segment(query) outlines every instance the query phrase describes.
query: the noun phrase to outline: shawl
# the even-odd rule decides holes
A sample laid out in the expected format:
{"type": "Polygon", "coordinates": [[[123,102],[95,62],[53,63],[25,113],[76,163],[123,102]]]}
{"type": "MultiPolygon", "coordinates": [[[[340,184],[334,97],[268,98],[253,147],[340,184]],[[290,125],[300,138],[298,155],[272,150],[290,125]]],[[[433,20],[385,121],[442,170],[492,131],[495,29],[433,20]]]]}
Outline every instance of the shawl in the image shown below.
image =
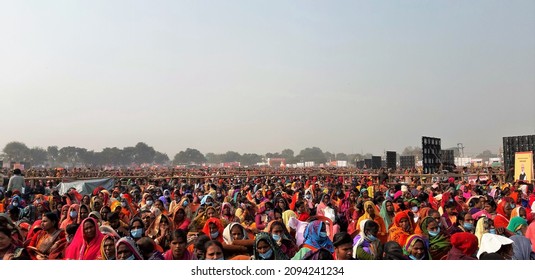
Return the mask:
{"type": "Polygon", "coordinates": [[[259,232],[255,237],[255,242],[253,247],[254,255],[254,260],[262,260],[260,256],[259,255],[257,248],[259,241],[263,240],[267,242],[271,250],[273,250],[273,254],[272,256],[274,260],[289,260],[288,255],[284,254],[280,248],[275,242],[271,236],[271,235],[265,232],[259,232]]]}
{"type": "Polygon", "coordinates": [[[439,260],[448,253],[452,246],[447,236],[446,237],[442,231],[437,235],[433,237],[430,236],[427,227],[427,225],[431,222],[436,220],[432,217],[427,217],[422,221],[421,226],[422,234],[429,238],[429,252],[432,260],[439,260]]]}
{"type": "Polygon", "coordinates": [[[223,237],[223,233],[224,229],[222,225],[221,220],[218,218],[213,217],[213,218],[208,219],[204,225],[202,232],[212,240],[210,233],[210,224],[215,224],[218,230],[219,234],[217,238],[214,240],[216,240],[222,243],[224,242],[223,237]]]}
{"type": "Polygon", "coordinates": [[[430,259],[429,252],[429,247],[427,239],[426,238],[420,235],[414,234],[408,237],[405,244],[404,245],[404,250],[406,255],[410,255],[410,251],[411,252],[413,247],[417,241],[419,241],[423,242],[424,246],[425,252],[423,259],[423,260],[428,259],[426,260],[430,259]]]}
{"type": "Polygon", "coordinates": [[[66,219],[61,223],[60,228],[61,229],[66,229],[67,226],[73,223],[75,223],[78,218],[79,214],[79,207],[81,207],[77,204],[71,204],[67,213],[66,219]],[[70,215],[71,210],[72,211],[76,211],[78,215],[76,218],[72,218],[70,215]]]}
{"type": "Polygon", "coordinates": [[[242,240],[249,239],[248,234],[246,230],[240,223],[236,222],[231,222],[233,223],[228,224],[223,231],[223,239],[226,244],[231,245],[233,242],[234,238],[232,237],[231,230],[234,226],[239,226],[243,233],[244,238],[242,240]]]}
{"type": "Polygon", "coordinates": [[[137,245],[134,240],[130,237],[124,237],[120,239],[119,239],[116,244],[115,246],[116,252],[116,259],[118,259],[117,254],[118,249],[121,244],[122,244],[126,245],[129,250],[131,251],[134,256],[135,260],[143,260],[142,254],[140,252],[137,245]]]}
{"type": "Polygon", "coordinates": [[[104,247],[104,243],[109,239],[113,240],[114,245],[114,247],[117,242],[119,238],[118,235],[116,236],[112,234],[104,234],[104,236],[101,243],[100,248],[101,259],[104,260],[111,260],[115,259],[116,256],[114,254],[113,258],[111,258],[105,254],[104,247]]]}
{"type": "Polygon", "coordinates": [[[412,220],[407,213],[407,210],[402,212],[397,213],[395,217],[394,218],[394,226],[390,228],[388,241],[395,241],[401,246],[405,245],[407,239],[413,232],[412,225],[413,221],[412,220]],[[404,218],[406,218],[411,225],[410,230],[409,232],[404,231],[400,225],[400,221],[404,218]]]}
{"type": "Polygon", "coordinates": [[[511,219],[506,229],[514,233],[520,229],[522,225],[523,226],[528,226],[527,221],[524,219],[518,216],[516,216],[511,219]]]}
{"type": "Polygon", "coordinates": [[[531,241],[527,238],[523,236],[517,235],[510,237],[510,239],[513,240],[513,260],[532,260],[535,253],[532,252],[531,243],[531,241]]]}
{"type": "Polygon", "coordinates": [[[332,242],[328,237],[323,237],[325,238],[320,237],[321,228],[324,223],[323,221],[316,220],[309,223],[306,228],[303,236],[305,240],[303,244],[310,246],[315,249],[324,248],[328,250],[332,253],[334,253],[334,246],[332,242]]]}
{"type": "Polygon", "coordinates": [[[71,243],[66,249],[65,255],[65,259],[70,260],[95,260],[101,257],[100,254],[100,246],[104,237],[104,235],[100,232],[98,224],[96,220],[90,217],[88,217],[82,221],[75,234],[71,243]],[[93,223],[95,227],[95,237],[87,243],[85,240],[84,225],[88,221],[93,223]]]}
{"type": "Polygon", "coordinates": [[[380,213],[379,213],[380,215],[383,219],[385,226],[386,230],[388,231],[392,224],[393,223],[392,218],[388,213],[386,207],[386,203],[388,202],[392,203],[391,201],[386,200],[384,200],[381,206],[380,213]]]}

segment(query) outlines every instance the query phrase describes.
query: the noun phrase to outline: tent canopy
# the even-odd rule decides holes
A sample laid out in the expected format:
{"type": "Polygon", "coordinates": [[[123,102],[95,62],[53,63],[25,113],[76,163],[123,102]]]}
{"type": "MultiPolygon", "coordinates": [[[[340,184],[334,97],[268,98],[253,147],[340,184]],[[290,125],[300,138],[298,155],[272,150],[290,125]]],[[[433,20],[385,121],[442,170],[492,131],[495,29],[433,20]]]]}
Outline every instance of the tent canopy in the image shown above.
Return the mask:
{"type": "Polygon", "coordinates": [[[113,189],[115,183],[115,179],[111,178],[104,178],[100,179],[82,180],[65,183],[61,183],[56,186],[55,189],[58,190],[59,194],[62,195],[68,192],[68,189],[75,188],[77,192],[83,195],[89,194],[88,195],[92,194],[93,190],[100,186],[104,187],[104,189],[109,190],[113,189]]]}

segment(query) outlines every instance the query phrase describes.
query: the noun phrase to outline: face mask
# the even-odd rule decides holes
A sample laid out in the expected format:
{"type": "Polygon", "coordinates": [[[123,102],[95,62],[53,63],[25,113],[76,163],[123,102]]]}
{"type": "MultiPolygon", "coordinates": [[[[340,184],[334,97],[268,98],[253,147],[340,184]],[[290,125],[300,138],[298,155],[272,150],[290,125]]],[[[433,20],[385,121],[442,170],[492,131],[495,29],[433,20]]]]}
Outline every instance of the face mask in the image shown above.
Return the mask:
{"type": "Polygon", "coordinates": [[[523,234],[521,230],[517,230],[519,231],[516,231],[516,235],[523,236],[523,234]]]}
{"type": "Polygon", "coordinates": [[[131,236],[134,238],[141,238],[142,236],[142,230],[140,227],[139,229],[135,229],[131,230],[131,236]]]}
{"type": "Polygon", "coordinates": [[[496,229],[494,228],[490,229],[489,228],[489,233],[494,234],[496,234],[496,229]]]}
{"type": "Polygon", "coordinates": [[[217,194],[218,199],[219,198],[222,197],[222,194],[217,194]]]}
{"type": "Polygon", "coordinates": [[[378,238],[373,235],[368,235],[367,238],[369,241],[373,242],[377,240],[377,239],[378,238]]]}
{"type": "Polygon", "coordinates": [[[224,260],[224,257],[220,257],[222,258],[214,259],[217,260],[224,260]]]}
{"type": "Polygon", "coordinates": [[[217,238],[219,236],[219,232],[218,231],[214,233],[209,234],[211,235],[209,236],[213,239],[217,238]]]}
{"type": "Polygon", "coordinates": [[[126,208],[126,204],[127,205],[125,202],[121,202],[121,206],[122,208],[126,208]]]}
{"type": "Polygon", "coordinates": [[[19,203],[18,205],[18,201],[17,203],[16,201],[12,203],[14,205],[12,206],[18,207],[19,203]]]}
{"type": "Polygon", "coordinates": [[[69,244],[72,240],[72,238],[68,236],[67,235],[66,240],[69,244]]]}
{"type": "Polygon", "coordinates": [[[516,208],[516,204],[515,203],[511,203],[510,206],[512,209],[516,208]]]}
{"type": "Polygon", "coordinates": [[[306,195],[305,198],[308,199],[306,200],[311,199],[311,195],[306,195]]]}
{"type": "Polygon", "coordinates": [[[463,225],[463,226],[466,230],[471,231],[473,229],[473,225],[470,223],[465,222],[463,225]]]}
{"type": "Polygon", "coordinates": [[[188,205],[188,201],[184,201],[183,204],[184,208],[185,207],[188,205]]]}
{"type": "Polygon", "coordinates": [[[152,200],[148,200],[147,202],[146,200],[146,204],[149,206],[152,206],[153,202],[152,200]]]}
{"type": "Polygon", "coordinates": [[[433,237],[437,236],[440,232],[440,228],[439,227],[437,231],[430,231],[428,232],[431,237],[433,237]]]}
{"type": "Polygon", "coordinates": [[[417,206],[413,206],[411,209],[412,212],[416,213],[418,211],[418,207],[417,206]]]}
{"type": "Polygon", "coordinates": [[[135,258],[134,254],[131,255],[131,256],[124,260],[134,260],[135,258]]]}
{"type": "Polygon", "coordinates": [[[71,218],[76,218],[77,216],[77,212],[75,211],[71,211],[69,214],[71,218]]]}
{"type": "Polygon", "coordinates": [[[320,232],[319,236],[322,238],[326,238],[327,237],[327,233],[325,232],[320,232]]]}
{"type": "Polygon", "coordinates": [[[281,236],[276,234],[272,234],[272,239],[273,237],[274,241],[278,242],[281,238],[281,236]]]}
{"type": "Polygon", "coordinates": [[[409,254],[409,258],[412,260],[422,260],[417,258],[411,254],[410,256],[409,254]]]}
{"type": "Polygon", "coordinates": [[[38,203],[41,203],[41,201],[42,200],[38,199],[37,198],[36,203],[40,204],[38,203]]]}
{"type": "Polygon", "coordinates": [[[207,206],[211,206],[212,204],[212,202],[207,202],[205,203],[207,206]]]}
{"type": "Polygon", "coordinates": [[[268,251],[263,254],[259,254],[260,257],[265,260],[266,259],[272,258],[271,257],[273,253],[273,250],[270,248],[268,251]]]}

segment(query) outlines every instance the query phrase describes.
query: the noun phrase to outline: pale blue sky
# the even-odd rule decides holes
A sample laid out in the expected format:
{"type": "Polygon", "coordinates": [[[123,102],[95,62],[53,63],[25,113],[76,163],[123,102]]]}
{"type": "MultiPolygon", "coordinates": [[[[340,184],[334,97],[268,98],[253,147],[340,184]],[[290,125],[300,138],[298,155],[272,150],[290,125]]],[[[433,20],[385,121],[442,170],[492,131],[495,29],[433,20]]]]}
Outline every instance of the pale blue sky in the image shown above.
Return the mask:
{"type": "Polygon", "coordinates": [[[103,148],[132,146],[142,141],[171,156],[189,147],[199,149],[202,153],[234,151],[261,154],[290,148],[297,152],[313,145],[332,152],[383,154],[384,149],[402,151],[405,146],[420,146],[422,135],[442,138],[443,149],[464,143],[466,155],[489,149],[497,153],[504,136],[535,134],[535,1],[221,1],[0,1],[0,89],[3,131],[0,135],[0,148],[10,141],[21,141],[30,146],[77,146],[99,151],[103,148]]]}

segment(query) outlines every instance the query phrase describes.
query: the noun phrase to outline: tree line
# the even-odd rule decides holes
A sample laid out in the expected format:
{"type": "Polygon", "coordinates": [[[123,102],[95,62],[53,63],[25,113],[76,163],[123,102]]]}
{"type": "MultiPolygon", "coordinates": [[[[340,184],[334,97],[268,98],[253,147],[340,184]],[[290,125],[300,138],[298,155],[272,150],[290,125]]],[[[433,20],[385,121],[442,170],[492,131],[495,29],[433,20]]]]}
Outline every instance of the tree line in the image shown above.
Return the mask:
{"type": "MultiPolygon", "coordinates": [[[[83,148],[71,146],[64,147],[50,146],[45,149],[40,147],[29,148],[25,143],[15,141],[9,143],[4,147],[2,157],[4,162],[27,162],[34,166],[38,165],[53,166],[73,166],[77,165],[96,166],[110,165],[117,166],[128,166],[135,164],[187,165],[208,163],[217,164],[227,162],[240,162],[242,166],[250,166],[262,162],[266,162],[268,158],[284,158],[287,164],[303,163],[312,161],[318,164],[334,161],[346,161],[350,164],[354,164],[358,161],[371,158],[372,153],[360,154],[332,153],[316,147],[305,148],[296,155],[292,149],[285,149],[280,152],[262,154],[250,153],[239,153],[234,151],[218,154],[210,152],[205,154],[194,148],[188,148],[177,153],[172,160],[164,153],[157,151],[146,143],[140,142],[131,147],[117,148],[105,148],[101,151],[97,152],[83,148]]],[[[420,147],[407,147],[398,155],[410,155],[415,156],[417,161],[422,159],[422,151],[420,147]]],[[[481,155],[486,158],[495,156],[490,151],[486,150],[481,155]]]]}

